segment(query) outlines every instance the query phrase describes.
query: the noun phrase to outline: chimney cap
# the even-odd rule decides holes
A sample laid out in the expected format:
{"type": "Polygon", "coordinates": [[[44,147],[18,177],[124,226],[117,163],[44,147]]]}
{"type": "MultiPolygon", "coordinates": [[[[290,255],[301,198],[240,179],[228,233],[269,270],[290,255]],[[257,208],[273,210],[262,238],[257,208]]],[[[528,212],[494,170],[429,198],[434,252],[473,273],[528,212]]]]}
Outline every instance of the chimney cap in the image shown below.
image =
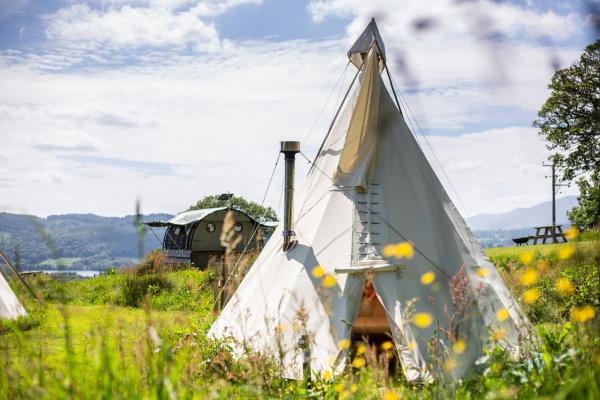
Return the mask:
{"type": "Polygon", "coordinates": [[[281,141],[281,147],[280,152],[288,154],[289,153],[294,154],[300,152],[300,142],[296,141],[281,141]]]}

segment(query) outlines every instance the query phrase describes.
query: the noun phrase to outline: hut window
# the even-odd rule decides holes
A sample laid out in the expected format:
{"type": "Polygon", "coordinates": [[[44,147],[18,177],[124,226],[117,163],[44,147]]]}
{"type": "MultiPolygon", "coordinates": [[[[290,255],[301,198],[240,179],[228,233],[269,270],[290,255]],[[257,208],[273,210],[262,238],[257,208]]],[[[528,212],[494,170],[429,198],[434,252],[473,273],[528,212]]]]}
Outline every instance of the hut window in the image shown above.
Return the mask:
{"type": "Polygon", "coordinates": [[[236,232],[241,232],[243,229],[243,225],[241,223],[237,222],[234,226],[235,233],[236,232]]]}
{"type": "Polygon", "coordinates": [[[213,233],[216,229],[215,224],[212,222],[208,222],[206,225],[206,229],[209,233],[213,233]]]}

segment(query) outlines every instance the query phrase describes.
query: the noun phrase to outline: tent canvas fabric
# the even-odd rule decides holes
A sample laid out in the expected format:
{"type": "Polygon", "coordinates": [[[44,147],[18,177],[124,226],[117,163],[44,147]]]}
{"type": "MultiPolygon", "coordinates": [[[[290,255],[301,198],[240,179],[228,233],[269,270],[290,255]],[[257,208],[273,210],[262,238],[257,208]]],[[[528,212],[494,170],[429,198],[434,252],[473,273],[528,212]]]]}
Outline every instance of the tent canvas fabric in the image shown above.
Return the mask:
{"type": "Polygon", "coordinates": [[[25,316],[26,312],[13,291],[8,284],[4,278],[0,273],[0,318],[9,319],[15,319],[21,316],[25,316]]]}
{"type": "Polygon", "coordinates": [[[347,350],[339,342],[351,337],[353,324],[358,314],[366,273],[347,273],[367,269],[378,299],[383,306],[403,372],[409,381],[431,381],[436,373],[436,357],[431,346],[432,341],[449,350],[454,340],[464,340],[466,350],[457,358],[451,376],[461,377],[472,371],[493,331],[501,330],[504,337],[499,343],[518,354],[520,340],[528,335],[529,324],[498,273],[482,251],[438,179],[389,94],[378,69],[378,46],[372,46],[368,55],[361,82],[344,104],[311,169],[297,198],[295,225],[297,245],[286,253],[282,251],[282,226],[278,228],[208,333],[216,338],[231,338],[234,352],[241,354],[248,348],[278,356],[285,374],[289,378],[302,378],[303,351],[298,347],[302,337],[307,335],[309,339],[311,371],[315,374],[340,371],[345,367],[347,350]],[[400,260],[383,256],[384,245],[408,241],[414,246],[414,257],[400,260]],[[323,287],[321,279],[310,273],[318,265],[336,280],[334,287],[323,287]],[[410,318],[416,311],[433,316],[433,323],[425,327],[414,326],[410,318]],[[421,276],[428,272],[435,273],[435,282],[429,286],[420,283],[421,276]],[[508,310],[509,318],[499,322],[495,314],[502,309],[508,310]],[[457,302],[457,288],[461,286],[468,301],[457,302]]]}

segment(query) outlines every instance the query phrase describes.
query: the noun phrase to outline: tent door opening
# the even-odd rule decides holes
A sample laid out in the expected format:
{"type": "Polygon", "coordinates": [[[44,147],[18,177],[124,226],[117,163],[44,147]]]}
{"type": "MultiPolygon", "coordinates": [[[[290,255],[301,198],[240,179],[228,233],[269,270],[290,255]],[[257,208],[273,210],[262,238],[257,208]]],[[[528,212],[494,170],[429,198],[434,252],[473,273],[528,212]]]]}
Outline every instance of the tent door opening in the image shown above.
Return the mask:
{"type": "MultiPolygon", "coordinates": [[[[367,276],[365,282],[358,314],[353,326],[351,340],[353,344],[352,348],[354,349],[361,343],[366,344],[379,355],[383,352],[382,348],[382,344],[388,341],[394,343],[384,307],[377,296],[369,276],[367,276]]],[[[396,352],[392,350],[388,352],[388,367],[390,371],[395,371],[398,367],[397,363],[396,352]]]]}

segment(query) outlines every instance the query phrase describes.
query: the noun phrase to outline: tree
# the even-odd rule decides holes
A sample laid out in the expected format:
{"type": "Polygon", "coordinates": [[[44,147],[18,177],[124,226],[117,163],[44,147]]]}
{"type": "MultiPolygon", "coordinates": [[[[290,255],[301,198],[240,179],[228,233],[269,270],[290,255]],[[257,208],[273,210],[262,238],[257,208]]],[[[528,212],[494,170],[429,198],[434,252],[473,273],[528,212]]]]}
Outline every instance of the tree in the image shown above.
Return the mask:
{"type": "Polygon", "coordinates": [[[569,218],[573,224],[577,226],[581,229],[589,229],[599,224],[600,222],[600,170],[597,170],[592,173],[590,180],[580,179],[578,183],[580,194],[578,198],[579,204],[568,213],[569,218]]]}
{"type": "Polygon", "coordinates": [[[219,200],[220,195],[209,195],[201,199],[196,204],[191,206],[188,210],[191,210],[229,206],[233,207],[245,212],[253,218],[259,221],[267,220],[270,221],[277,221],[277,215],[274,209],[270,207],[265,207],[253,201],[247,200],[239,196],[232,196],[229,201],[225,201],[219,200]]]}
{"type": "Polygon", "coordinates": [[[589,174],[589,178],[581,177],[577,183],[580,189],[579,206],[569,215],[573,223],[583,228],[588,228],[599,223],[600,205],[595,198],[598,194],[600,182],[598,178],[600,171],[600,39],[587,46],[579,61],[570,67],[556,71],[548,87],[553,91],[538,113],[538,118],[532,124],[540,129],[540,134],[548,141],[547,148],[555,153],[550,157],[562,174],[564,181],[572,181],[579,176],[589,174]],[[595,216],[595,220],[589,221],[595,216]]]}

